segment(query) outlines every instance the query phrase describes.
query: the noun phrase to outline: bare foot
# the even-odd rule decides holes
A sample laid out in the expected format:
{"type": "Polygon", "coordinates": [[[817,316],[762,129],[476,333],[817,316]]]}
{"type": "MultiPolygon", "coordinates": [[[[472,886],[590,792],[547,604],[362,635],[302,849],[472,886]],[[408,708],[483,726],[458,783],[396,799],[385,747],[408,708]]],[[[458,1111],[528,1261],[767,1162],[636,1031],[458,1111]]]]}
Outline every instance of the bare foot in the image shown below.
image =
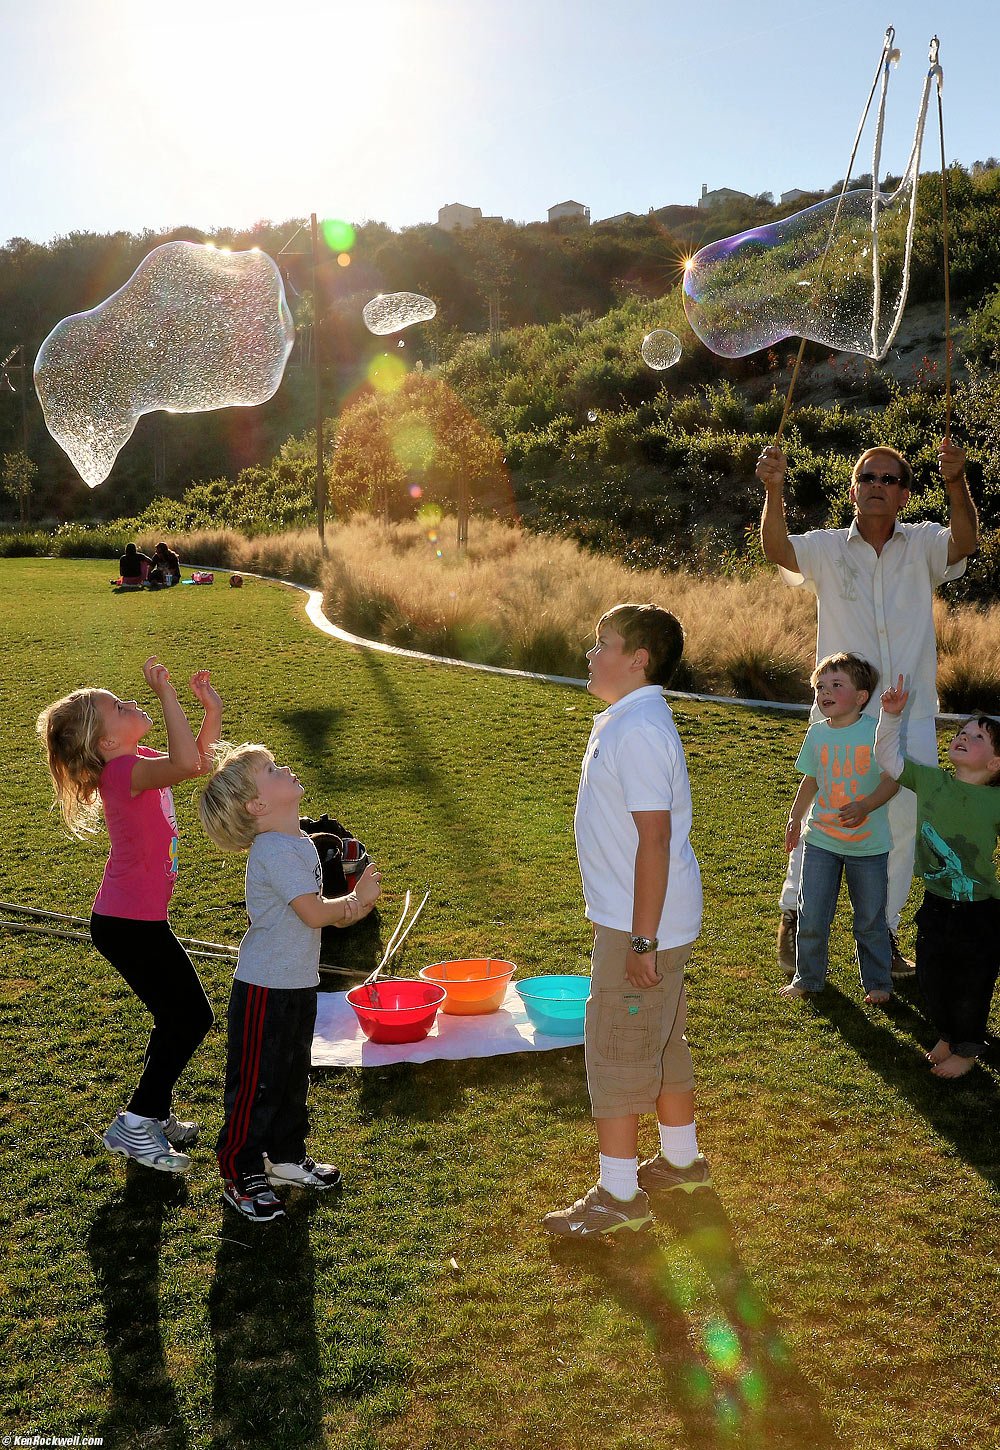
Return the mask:
{"type": "Polygon", "coordinates": [[[892,993],[888,991],[878,990],[874,990],[866,993],[864,1000],[867,1004],[874,1005],[884,1005],[890,1001],[892,993]]]}
{"type": "Polygon", "coordinates": [[[785,997],[792,998],[802,998],[809,995],[804,988],[797,984],[789,983],[779,989],[780,994],[785,997]]]}
{"type": "Polygon", "coordinates": [[[956,1054],[951,1054],[932,1068],[932,1073],[938,1077],[950,1079],[960,1078],[970,1071],[975,1064],[976,1059],[960,1056],[956,1054]]]}
{"type": "Polygon", "coordinates": [[[940,1064],[952,1055],[951,1047],[949,1043],[941,1038],[935,1045],[926,1055],[927,1060],[934,1066],[940,1064]]]}

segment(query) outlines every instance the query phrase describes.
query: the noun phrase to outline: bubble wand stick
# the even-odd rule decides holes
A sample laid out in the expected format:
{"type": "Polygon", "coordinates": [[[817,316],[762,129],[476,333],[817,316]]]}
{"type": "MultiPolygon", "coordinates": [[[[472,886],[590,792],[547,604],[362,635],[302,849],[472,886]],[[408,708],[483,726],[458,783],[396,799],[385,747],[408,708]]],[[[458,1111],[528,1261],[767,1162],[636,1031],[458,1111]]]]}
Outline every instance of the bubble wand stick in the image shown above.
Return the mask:
{"type": "Polygon", "coordinates": [[[952,353],[953,349],[950,319],[950,286],[947,171],[945,159],[942,94],[943,90],[943,74],[939,61],[939,39],[935,34],[930,42],[929,59],[931,66],[930,75],[936,79],[940,145],[942,208],[943,271],[945,319],[945,440],[950,443],[952,353]]]}

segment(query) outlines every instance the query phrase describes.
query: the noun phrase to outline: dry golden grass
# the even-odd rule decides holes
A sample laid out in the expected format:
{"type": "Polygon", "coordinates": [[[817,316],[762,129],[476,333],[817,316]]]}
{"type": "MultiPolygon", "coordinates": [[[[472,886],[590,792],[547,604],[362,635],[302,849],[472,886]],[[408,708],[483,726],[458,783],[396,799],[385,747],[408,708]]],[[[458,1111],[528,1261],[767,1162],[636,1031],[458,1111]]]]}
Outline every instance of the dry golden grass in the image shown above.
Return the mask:
{"type": "MultiPolygon", "coordinates": [[[[469,546],[463,555],[455,545],[455,520],[444,518],[435,526],[414,520],[387,526],[368,515],[357,515],[328,529],[326,562],[312,530],[249,539],[229,530],[194,533],[177,540],[183,559],[322,584],[328,615],[346,629],[403,646],[495,664],[580,677],[596,620],[610,605],[625,601],[654,602],[673,611],[685,626],[687,646],[678,688],[763,699],[806,701],[815,642],[815,603],[808,591],[788,589],[771,569],[743,577],[630,569],[614,558],[587,553],[566,538],[537,535],[500,521],[473,519],[469,546]]],[[[935,600],[941,703],[945,710],[1000,709],[1000,606],[979,610],[935,600]]]]}

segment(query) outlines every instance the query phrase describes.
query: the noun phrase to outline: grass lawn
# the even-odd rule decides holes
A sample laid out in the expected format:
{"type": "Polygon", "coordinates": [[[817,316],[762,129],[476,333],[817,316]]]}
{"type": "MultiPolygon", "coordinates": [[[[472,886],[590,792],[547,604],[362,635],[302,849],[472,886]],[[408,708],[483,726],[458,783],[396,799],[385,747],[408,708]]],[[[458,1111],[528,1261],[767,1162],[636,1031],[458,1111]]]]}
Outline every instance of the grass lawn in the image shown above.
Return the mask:
{"type": "MultiPolygon", "coordinates": [[[[829,988],[816,1005],[779,1000],[773,947],[782,834],[803,723],[772,714],[686,703],[674,711],[689,754],[707,917],[688,980],[702,1145],[714,1164],[717,1191],[679,1196],[644,1241],[565,1251],[542,1238],[537,1219],[591,1184],[596,1162],[579,1048],[469,1062],[317,1073],[311,1094],[314,1151],[341,1164],[347,1185],[339,1202],[293,1198],[289,1222],[256,1229],[222,1208],[210,1144],[219,1125],[224,1038],[220,1020],[179,1084],[178,1110],[201,1118],[208,1136],[186,1181],[124,1166],[98,1140],[133,1079],[145,1032],[144,1013],[89,945],[4,932],[0,1022],[3,1234],[0,1389],[5,1434],[102,1436],[105,1446],[238,1447],[600,1447],[604,1449],[927,1450],[1000,1444],[998,1058],[953,1085],[932,1079],[918,1052],[932,1040],[912,989],[885,1012],[864,1007],[841,914],[829,988]]],[[[369,842],[385,873],[385,921],[395,922],[406,886],[434,893],[408,949],[408,964],[492,953],[532,971],[585,971],[587,946],[570,820],[593,704],[579,691],[370,656],[320,637],[305,623],[301,596],[264,584],[115,597],[108,563],[0,561],[0,725],[2,729],[0,899],[85,915],[101,872],[105,842],[70,843],[47,810],[50,791],[32,725],[41,705],[82,683],[142,697],[141,661],[158,652],[180,680],[207,664],[227,702],[226,737],[261,739],[301,772],[310,813],[331,810],[369,842]]],[[[181,872],[171,917],[179,933],[236,942],[243,926],[242,858],[222,857],[201,837],[188,787],[180,787],[181,872]]],[[[225,962],[203,962],[201,974],[221,1020],[231,972],[225,962]]],[[[378,949],[371,934],[354,951],[359,966],[378,949]]]]}

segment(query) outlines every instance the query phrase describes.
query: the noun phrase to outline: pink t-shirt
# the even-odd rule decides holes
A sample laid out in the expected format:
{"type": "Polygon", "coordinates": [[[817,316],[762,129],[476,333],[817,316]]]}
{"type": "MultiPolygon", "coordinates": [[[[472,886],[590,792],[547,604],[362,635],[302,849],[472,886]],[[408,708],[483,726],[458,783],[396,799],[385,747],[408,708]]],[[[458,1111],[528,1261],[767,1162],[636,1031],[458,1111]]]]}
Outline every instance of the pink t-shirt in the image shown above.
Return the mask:
{"type": "Polygon", "coordinates": [[[158,758],[159,753],[139,746],[137,756],[118,756],[106,765],[100,778],[99,789],[112,848],[92,910],[101,915],[144,921],[165,921],[178,870],[178,838],[172,791],[168,788],[151,788],[131,796],[132,772],[138,758],[158,758]]]}

